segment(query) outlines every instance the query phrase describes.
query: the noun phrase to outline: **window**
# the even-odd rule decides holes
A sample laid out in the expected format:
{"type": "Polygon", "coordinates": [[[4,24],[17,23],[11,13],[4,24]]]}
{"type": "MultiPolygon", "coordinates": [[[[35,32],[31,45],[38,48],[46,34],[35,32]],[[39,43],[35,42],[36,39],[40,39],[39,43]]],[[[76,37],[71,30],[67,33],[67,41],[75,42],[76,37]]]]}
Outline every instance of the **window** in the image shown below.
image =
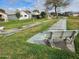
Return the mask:
{"type": "Polygon", "coordinates": [[[1,13],[0,16],[1,17],[2,17],[1,13]]]}
{"type": "Polygon", "coordinates": [[[27,15],[24,16],[27,17],[27,15]]]}

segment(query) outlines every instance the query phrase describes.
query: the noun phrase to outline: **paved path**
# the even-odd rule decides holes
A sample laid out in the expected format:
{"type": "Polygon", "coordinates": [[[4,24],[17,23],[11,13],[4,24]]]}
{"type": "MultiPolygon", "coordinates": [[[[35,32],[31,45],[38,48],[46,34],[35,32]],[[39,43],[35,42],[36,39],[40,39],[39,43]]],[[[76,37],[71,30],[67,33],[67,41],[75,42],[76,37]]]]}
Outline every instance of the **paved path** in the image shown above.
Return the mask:
{"type": "MultiPolygon", "coordinates": [[[[60,20],[56,23],[53,25],[48,29],[49,32],[50,30],[58,30],[61,29],[61,30],[66,30],[66,19],[63,20],[63,19],[60,20]]],[[[39,33],[35,35],[30,39],[27,42],[30,42],[30,43],[37,43],[37,44],[42,44],[42,41],[45,41],[43,39],[45,39],[45,37],[43,33],[39,33]],[[40,39],[41,42],[40,43],[38,43],[40,39]],[[38,39],[37,39],[38,38],[38,39]],[[42,40],[41,39],[42,39],[42,40]]],[[[45,32],[44,32],[45,33],[45,32]]],[[[44,44],[44,43],[43,43],[44,44]]]]}
{"type": "Polygon", "coordinates": [[[66,23],[66,19],[62,19],[60,20],[49,28],[49,30],[66,30],[66,25],[67,27],[66,23]]]}

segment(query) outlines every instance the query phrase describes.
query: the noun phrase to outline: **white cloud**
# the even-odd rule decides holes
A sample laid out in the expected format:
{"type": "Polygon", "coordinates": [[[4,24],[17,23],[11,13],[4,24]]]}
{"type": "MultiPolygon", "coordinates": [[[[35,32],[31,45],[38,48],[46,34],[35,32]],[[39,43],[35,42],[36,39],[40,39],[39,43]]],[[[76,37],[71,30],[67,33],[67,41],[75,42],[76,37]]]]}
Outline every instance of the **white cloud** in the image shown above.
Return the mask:
{"type": "Polygon", "coordinates": [[[5,0],[11,4],[15,3],[19,0],[5,0]]]}
{"type": "Polygon", "coordinates": [[[68,10],[71,11],[79,11],[79,0],[73,0],[71,4],[66,8],[67,12],[68,10]]]}

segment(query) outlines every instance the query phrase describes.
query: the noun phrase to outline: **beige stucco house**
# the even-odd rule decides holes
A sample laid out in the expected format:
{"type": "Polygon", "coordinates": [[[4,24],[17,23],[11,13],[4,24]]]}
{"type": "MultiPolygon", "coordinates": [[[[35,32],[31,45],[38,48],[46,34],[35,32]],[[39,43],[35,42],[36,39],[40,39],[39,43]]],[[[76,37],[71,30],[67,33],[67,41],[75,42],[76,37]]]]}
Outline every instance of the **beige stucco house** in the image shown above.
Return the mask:
{"type": "Polygon", "coordinates": [[[8,21],[8,17],[6,13],[2,10],[0,10],[0,21],[3,21],[7,22],[8,21]]]}

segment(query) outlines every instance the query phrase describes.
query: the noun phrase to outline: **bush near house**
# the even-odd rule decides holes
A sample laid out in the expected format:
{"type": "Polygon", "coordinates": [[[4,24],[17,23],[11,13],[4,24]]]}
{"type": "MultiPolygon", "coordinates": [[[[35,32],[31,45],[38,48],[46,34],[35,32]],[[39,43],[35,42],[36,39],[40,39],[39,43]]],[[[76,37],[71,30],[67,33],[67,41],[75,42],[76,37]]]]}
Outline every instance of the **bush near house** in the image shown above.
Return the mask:
{"type": "Polygon", "coordinates": [[[20,18],[21,17],[20,12],[16,12],[16,14],[15,14],[17,18],[20,18]]]}
{"type": "Polygon", "coordinates": [[[4,19],[2,18],[0,18],[0,21],[4,21],[4,19]]]}
{"type": "Polygon", "coordinates": [[[40,19],[41,18],[40,15],[33,15],[31,16],[35,19],[40,19]]]}
{"type": "Polygon", "coordinates": [[[41,18],[45,18],[46,17],[46,13],[45,12],[41,12],[40,16],[41,14],[41,18]]]}

